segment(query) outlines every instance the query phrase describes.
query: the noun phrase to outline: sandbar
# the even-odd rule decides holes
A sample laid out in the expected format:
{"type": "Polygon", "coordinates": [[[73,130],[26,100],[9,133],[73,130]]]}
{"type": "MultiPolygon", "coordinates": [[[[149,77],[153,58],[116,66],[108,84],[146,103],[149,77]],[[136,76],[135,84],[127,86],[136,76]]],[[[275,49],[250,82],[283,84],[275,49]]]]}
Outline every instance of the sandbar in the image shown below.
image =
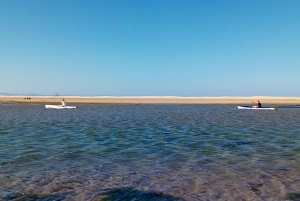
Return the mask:
{"type": "MultiPolygon", "coordinates": [[[[278,105],[296,104],[300,104],[300,97],[276,97],[262,96],[240,97],[229,97],[225,96],[221,97],[188,97],[166,96],[122,96],[118,97],[114,96],[89,96],[91,97],[83,96],[60,96],[65,99],[68,105],[73,104],[225,104],[250,105],[259,100],[263,104],[274,104],[278,105]]],[[[29,100],[24,96],[0,96],[0,102],[4,103],[17,104],[61,104],[57,96],[31,96],[29,100]]]]}

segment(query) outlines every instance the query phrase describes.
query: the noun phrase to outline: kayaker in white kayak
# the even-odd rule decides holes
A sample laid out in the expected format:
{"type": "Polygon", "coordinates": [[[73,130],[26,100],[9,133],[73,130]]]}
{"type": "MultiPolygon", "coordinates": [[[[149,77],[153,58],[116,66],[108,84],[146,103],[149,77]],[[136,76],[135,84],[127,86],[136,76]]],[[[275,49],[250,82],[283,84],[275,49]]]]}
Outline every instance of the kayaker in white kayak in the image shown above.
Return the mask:
{"type": "Polygon", "coordinates": [[[63,98],[61,101],[61,105],[59,106],[64,107],[66,106],[66,102],[63,98]]]}
{"type": "Polygon", "coordinates": [[[261,108],[261,104],[259,100],[258,100],[257,104],[254,106],[252,107],[257,108],[261,108]]]}

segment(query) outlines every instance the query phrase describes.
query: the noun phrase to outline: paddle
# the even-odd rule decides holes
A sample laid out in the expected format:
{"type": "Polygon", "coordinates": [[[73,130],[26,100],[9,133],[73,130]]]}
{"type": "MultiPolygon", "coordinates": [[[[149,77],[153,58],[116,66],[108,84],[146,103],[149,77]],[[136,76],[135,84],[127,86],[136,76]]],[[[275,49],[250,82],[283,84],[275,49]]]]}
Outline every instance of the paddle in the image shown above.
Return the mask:
{"type": "Polygon", "coordinates": [[[61,99],[56,92],[55,92],[60,101],[61,101],[61,99]]]}

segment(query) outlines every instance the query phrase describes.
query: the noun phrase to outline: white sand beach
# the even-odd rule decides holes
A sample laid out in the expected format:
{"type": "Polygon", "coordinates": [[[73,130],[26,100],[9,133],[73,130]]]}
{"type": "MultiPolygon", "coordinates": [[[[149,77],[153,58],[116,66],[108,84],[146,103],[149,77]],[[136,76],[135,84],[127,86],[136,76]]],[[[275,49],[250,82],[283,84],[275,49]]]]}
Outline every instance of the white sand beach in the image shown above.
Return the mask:
{"type": "MultiPolygon", "coordinates": [[[[242,97],[185,97],[163,96],[123,96],[119,97],[107,96],[97,96],[93,97],[79,96],[62,96],[59,98],[64,98],[68,104],[72,103],[73,104],[245,104],[250,105],[254,102],[257,102],[259,100],[264,104],[300,104],[300,97],[272,97],[264,96],[242,97]]],[[[0,102],[8,103],[25,104],[59,104],[60,102],[57,96],[31,96],[29,100],[24,96],[0,96],[0,102]]]]}

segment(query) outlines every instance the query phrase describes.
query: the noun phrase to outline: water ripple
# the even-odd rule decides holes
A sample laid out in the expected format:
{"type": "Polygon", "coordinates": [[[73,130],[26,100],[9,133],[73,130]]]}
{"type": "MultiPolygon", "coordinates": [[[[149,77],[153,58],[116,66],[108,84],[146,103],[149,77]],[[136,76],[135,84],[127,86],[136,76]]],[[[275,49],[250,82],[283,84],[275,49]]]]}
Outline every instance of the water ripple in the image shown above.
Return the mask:
{"type": "Polygon", "coordinates": [[[97,200],[102,199],[115,200],[119,199],[128,200],[136,199],[143,200],[281,200],[297,200],[300,196],[299,192],[300,148],[300,129],[298,125],[300,114],[296,108],[279,108],[274,111],[240,111],[231,105],[83,105],[75,110],[48,110],[39,105],[2,105],[0,107],[0,200],[97,200]]]}

